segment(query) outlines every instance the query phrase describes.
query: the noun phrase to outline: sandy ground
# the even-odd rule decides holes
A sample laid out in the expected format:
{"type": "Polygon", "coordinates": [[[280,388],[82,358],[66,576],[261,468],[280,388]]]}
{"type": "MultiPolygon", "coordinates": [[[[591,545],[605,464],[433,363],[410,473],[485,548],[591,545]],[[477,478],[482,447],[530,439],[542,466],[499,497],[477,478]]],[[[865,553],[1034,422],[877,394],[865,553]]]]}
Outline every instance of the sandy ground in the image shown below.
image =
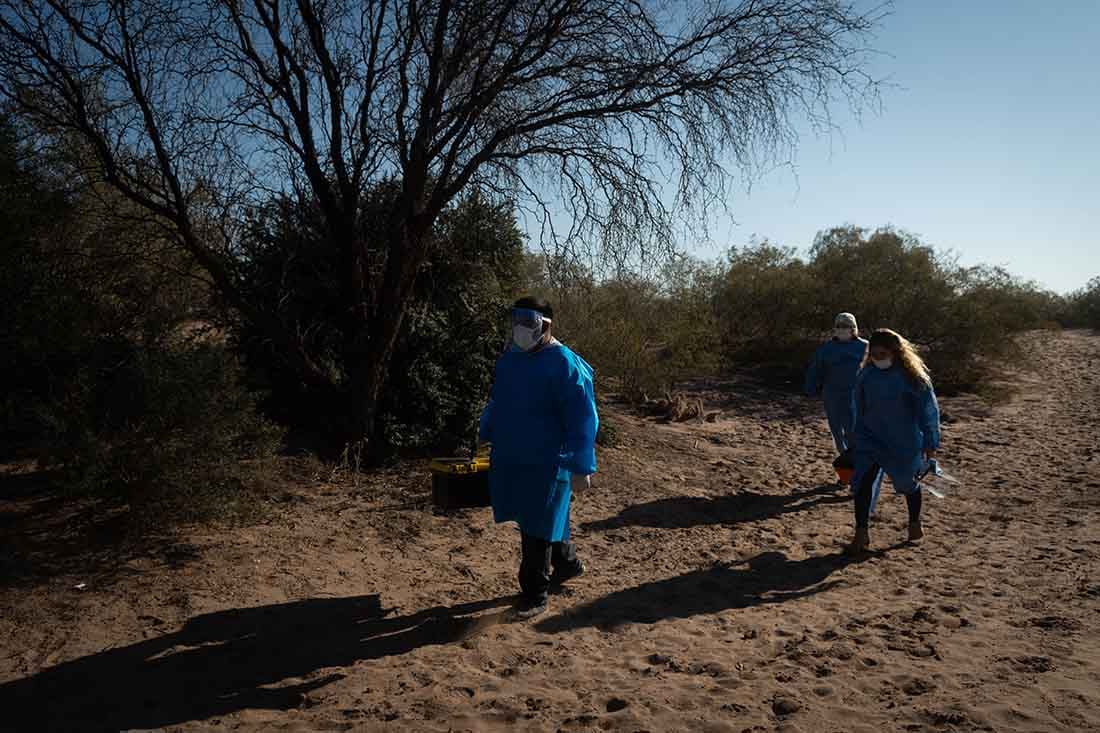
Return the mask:
{"type": "Polygon", "coordinates": [[[99,542],[85,515],[37,490],[36,476],[8,466],[0,502],[4,580],[0,593],[0,730],[178,729],[483,731],[1075,731],[1100,730],[1100,338],[1079,332],[1030,337],[1036,371],[1023,374],[1017,398],[993,409],[974,398],[945,399],[945,465],[965,483],[955,496],[926,500],[926,542],[904,545],[905,508],[901,498],[885,492],[871,532],[876,553],[853,563],[839,553],[852,521],[850,496],[829,486],[831,445],[818,404],[742,382],[714,386],[707,402],[726,411],[717,424],[660,425],[610,405],[603,412],[623,437],[620,446],[602,451],[597,487],[574,504],[575,537],[590,572],[555,597],[546,616],[524,623],[510,623],[519,534],[478,509],[445,516],[431,512],[424,467],[378,475],[359,483],[301,464],[275,516],[264,525],[234,530],[194,530],[138,553],[99,542]]]}

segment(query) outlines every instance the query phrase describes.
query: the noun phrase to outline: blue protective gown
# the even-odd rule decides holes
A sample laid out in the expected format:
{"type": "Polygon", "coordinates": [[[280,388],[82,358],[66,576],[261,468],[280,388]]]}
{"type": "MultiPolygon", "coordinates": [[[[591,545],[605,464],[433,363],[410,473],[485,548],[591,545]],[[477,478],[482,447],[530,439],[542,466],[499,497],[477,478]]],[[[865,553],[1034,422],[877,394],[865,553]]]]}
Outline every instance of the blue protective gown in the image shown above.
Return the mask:
{"type": "Polygon", "coordinates": [[[889,476],[896,492],[907,495],[919,489],[914,479],[923,466],[925,449],[938,449],[940,442],[940,412],[933,387],[914,385],[900,366],[896,364],[889,369],[882,370],[872,366],[865,367],[859,373],[855,390],[857,416],[854,434],[855,469],[852,482],[852,487],[859,487],[867,472],[877,465],[879,470],[874,482],[872,508],[877,497],[883,473],[889,476]]]}
{"type": "Polygon", "coordinates": [[[497,363],[491,399],[480,420],[480,439],[492,444],[489,483],[495,522],[516,521],[524,534],[555,542],[568,540],[572,474],[589,475],[596,472],[595,441],[598,428],[598,418],[594,396],[593,370],[582,358],[563,345],[554,343],[532,354],[513,349],[502,354],[497,363]]]}
{"type": "Polygon", "coordinates": [[[844,453],[850,444],[856,418],[854,395],[857,374],[867,349],[868,341],[857,338],[849,341],[830,340],[818,348],[806,374],[805,391],[809,397],[822,395],[828,422],[838,453],[844,453]]]}

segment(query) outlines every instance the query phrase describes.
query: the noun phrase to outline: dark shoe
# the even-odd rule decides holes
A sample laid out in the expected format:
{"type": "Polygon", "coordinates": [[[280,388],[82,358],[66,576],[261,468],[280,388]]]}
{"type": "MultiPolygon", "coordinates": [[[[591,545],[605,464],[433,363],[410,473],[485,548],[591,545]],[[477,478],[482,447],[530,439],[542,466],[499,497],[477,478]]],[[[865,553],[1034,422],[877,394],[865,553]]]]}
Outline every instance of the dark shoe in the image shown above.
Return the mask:
{"type": "Polygon", "coordinates": [[[535,617],[547,611],[548,603],[546,599],[534,599],[524,598],[519,601],[515,608],[514,617],[518,620],[527,620],[535,617]]]}
{"type": "Polygon", "coordinates": [[[922,525],[920,521],[909,523],[908,530],[908,541],[912,543],[920,542],[924,537],[924,533],[922,525]]]}
{"type": "Polygon", "coordinates": [[[559,586],[584,574],[585,570],[584,565],[578,560],[572,565],[565,568],[555,567],[550,579],[551,586],[559,586]]]}
{"type": "Polygon", "coordinates": [[[868,551],[870,547],[869,529],[865,528],[856,528],[853,540],[847,545],[844,551],[848,556],[858,556],[868,551]]]}

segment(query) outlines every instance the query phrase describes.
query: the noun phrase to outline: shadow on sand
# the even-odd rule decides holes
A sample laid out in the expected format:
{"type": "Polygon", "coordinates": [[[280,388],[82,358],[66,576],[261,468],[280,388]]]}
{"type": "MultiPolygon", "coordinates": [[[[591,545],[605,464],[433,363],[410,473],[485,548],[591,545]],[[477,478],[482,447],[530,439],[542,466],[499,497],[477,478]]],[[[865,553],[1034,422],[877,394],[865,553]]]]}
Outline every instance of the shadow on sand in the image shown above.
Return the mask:
{"type": "Polygon", "coordinates": [[[349,666],[358,661],[405,654],[421,647],[459,642],[507,618],[508,610],[483,613],[512,603],[512,596],[448,607],[436,607],[402,617],[386,618],[377,595],[320,599],[210,613],[192,618],[178,631],[132,645],[103,652],[52,667],[30,677],[0,685],[0,710],[4,710],[3,730],[107,730],[160,728],[232,713],[246,708],[289,709],[302,704],[305,694],[344,676],[337,672],[317,678],[317,670],[349,666]]]}
{"type": "Polygon", "coordinates": [[[652,624],[667,619],[687,618],[768,604],[776,604],[811,596],[834,588],[841,581],[828,581],[829,575],[854,561],[840,553],[792,561],[780,552],[766,552],[746,561],[730,565],[720,565],[618,591],[542,621],[535,626],[545,633],[560,633],[586,627],[612,628],[628,623],[652,624]]]}
{"type": "Polygon", "coordinates": [[[678,496],[625,507],[618,516],[583,524],[582,528],[587,531],[601,531],[631,526],[671,529],[684,529],[696,526],[746,523],[808,510],[820,505],[839,504],[852,501],[850,491],[834,486],[824,485],[809,489],[798,489],[786,494],[769,494],[746,491],[714,497],[678,496]]]}

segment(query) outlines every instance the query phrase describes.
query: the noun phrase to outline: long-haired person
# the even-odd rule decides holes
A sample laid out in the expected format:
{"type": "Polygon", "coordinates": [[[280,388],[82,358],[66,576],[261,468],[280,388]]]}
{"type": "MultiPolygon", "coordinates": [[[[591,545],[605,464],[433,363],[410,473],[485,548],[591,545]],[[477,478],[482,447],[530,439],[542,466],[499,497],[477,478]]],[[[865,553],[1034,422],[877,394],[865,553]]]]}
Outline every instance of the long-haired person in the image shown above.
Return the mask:
{"type": "Polygon", "coordinates": [[[921,519],[922,499],[921,490],[916,478],[927,461],[934,456],[940,445],[940,413],[929,371],[912,344],[896,332],[879,328],[870,337],[867,361],[859,373],[855,389],[856,421],[854,432],[854,450],[855,470],[852,481],[855,492],[855,535],[847,550],[853,554],[870,548],[869,521],[884,476],[889,475],[895,491],[905,497],[909,514],[908,539],[914,543],[924,537],[921,519]]]}

